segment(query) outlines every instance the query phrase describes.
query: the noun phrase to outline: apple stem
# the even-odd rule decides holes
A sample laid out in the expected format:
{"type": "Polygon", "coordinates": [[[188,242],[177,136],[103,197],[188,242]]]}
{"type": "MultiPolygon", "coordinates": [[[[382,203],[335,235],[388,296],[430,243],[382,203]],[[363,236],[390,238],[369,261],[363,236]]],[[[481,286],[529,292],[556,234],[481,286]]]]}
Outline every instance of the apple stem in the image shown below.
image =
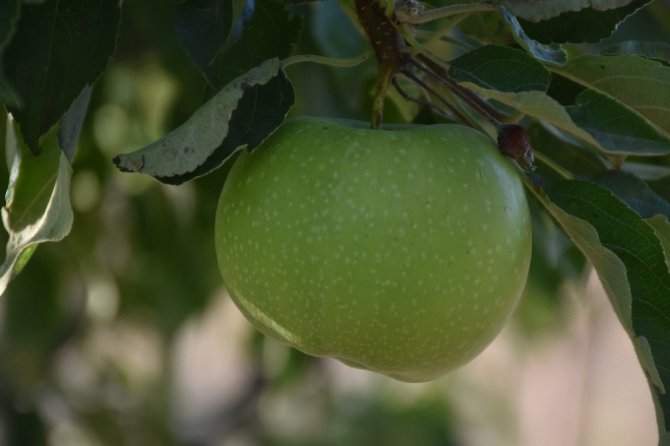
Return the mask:
{"type": "MultiPolygon", "coordinates": [[[[376,129],[381,128],[385,102],[389,86],[393,85],[402,96],[409,100],[425,104],[421,99],[411,97],[399,85],[395,78],[397,74],[401,73],[419,85],[427,92],[438,99],[456,117],[472,127],[479,127],[475,121],[460,110],[432,86],[413,71],[414,68],[433,78],[443,85],[456,97],[460,99],[485,118],[496,128],[499,151],[518,162],[523,169],[533,169],[533,153],[527,132],[519,124],[503,124],[501,114],[485,100],[470,90],[461,86],[450,77],[446,69],[426,55],[419,52],[413,55],[405,53],[406,43],[399,28],[401,24],[396,16],[393,2],[378,0],[355,0],[356,14],[374,50],[378,66],[378,71],[371,113],[371,128],[376,129]]],[[[407,17],[421,17],[427,21],[453,14],[461,14],[475,11],[464,7],[469,5],[452,5],[425,13],[418,13],[407,17]]],[[[495,10],[496,6],[492,3],[477,3],[474,10],[495,10]]],[[[410,4],[409,10],[414,10],[414,2],[410,4]]],[[[404,23],[409,23],[403,12],[404,23]]],[[[429,104],[431,108],[436,109],[435,104],[429,104]]],[[[412,23],[425,23],[420,21],[412,23]]]]}
{"type": "Polygon", "coordinates": [[[365,31],[374,50],[378,65],[378,73],[374,96],[371,120],[371,128],[379,128],[382,122],[385,98],[393,77],[399,72],[402,65],[401,61],[403,57],[402,50],[405,44],[393,21],[395,19],[392,10],[387,15],[387,8],[377,0],[355,0],[356,10],[360,22],[365,31]]]}
{"type": "Polygon", "coordinates": [[[375,129],[379,129],[382,124],[385,101],[389,85],[396,74],[390,70],[383,70],[379,69],[378,75],[373,97],[372,111],[371,124],[371,128],[375,129]]]}

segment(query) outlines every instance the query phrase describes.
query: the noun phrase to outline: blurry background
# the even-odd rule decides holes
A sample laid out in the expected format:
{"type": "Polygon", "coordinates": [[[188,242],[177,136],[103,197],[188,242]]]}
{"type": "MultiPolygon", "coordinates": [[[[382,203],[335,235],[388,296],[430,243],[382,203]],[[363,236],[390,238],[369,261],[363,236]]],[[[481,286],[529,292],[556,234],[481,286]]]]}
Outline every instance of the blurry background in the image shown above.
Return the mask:
{"type": "MultiPolygon", "coordinates": [[[[172,11],[160,0],[126,2],[117,57],[96,86],[74,166],[72,193],[75,221],[71,234],[62,243],[41,246],[0,302],[0,445],[96,446],[101,445],[441,445],[656,445],[655,415],[648,389],[626,334],[621,329],[597,281],[579,253],[546,217],[535,212],[533,271],[520,308],[501,336],[475,361],[441,379],[425,384],[404,384],[328,360],[308,357],[255,333],[224,294],[212,245],[214,210],[227,168],[178,187],[165,186],[147,177],[118,173],[110,158],[152,142],[187,118],[206,97],[204,82],[169,31],[173,22],[172,11]]],[[[292,113],[367,119],[374,61],[355,69],[337,70],[302,65],[289,71],[299,96],[292,113]]],[[[365,43],[332,0],[294,7],[309,14],[300,51],[339,56],[358,55],[365,43]]],[[[657,40],[670,30],[669,2],[657,1],[652,8],[628,21],[608,43],[626,40],[628,35],[657,40]]],[[[387,120],[401,120],[406,110],[390,101],[387,120]]],[[[470,27],[484,26],[473,19],[470,27]]]]}

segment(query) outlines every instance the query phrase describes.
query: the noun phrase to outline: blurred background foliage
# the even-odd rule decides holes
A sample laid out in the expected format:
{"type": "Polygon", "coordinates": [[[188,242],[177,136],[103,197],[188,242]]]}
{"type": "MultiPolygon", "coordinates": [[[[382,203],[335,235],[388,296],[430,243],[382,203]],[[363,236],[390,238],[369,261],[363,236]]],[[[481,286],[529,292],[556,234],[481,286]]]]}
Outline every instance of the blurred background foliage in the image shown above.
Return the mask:
{"type": "MultiPolygon", "coordinates": [[[[213,215],[227,167],[179,187],[165,186],[147,177],[119,173],[110,162],[113,156],[150,143],[186,119],[208,95],[204,80],[181,49],[174,32],[174,9],[161,0],[125,1],[116,57],[96,86],[74,164],[72,193],[75,221],[71,234],[61,243],[42,245],[0,302],[0,445],[385,445],[437,445],[520,444],[515,399],[515,363],[536,345],[571,332],[573,311],[588,307],[584,293],[589,270],[582,256],[548,218],[533,205],[534,246],[532,272],[522,303],[504,336],[505,360],[491,354],[481,380],[459,372],[427,385],[409,385],[304,355],[257,335],[232,307],[222,288],[213,247],[213,215]]],[[[288,73],[298,94],[292,113],[367,119],[375,71],[374,60],[353,69],[336,69],[303,65],[291,67],[288,73]]],[[[367,43],[334,0],[292,6],[295,12],[306,15],[299,51],[345,57],[359,54],[367,43]]],[[[659,41],[670,32],[669,2],[659,1],[625,23],[602,47],[624,41],[632,35],[659,41]]],[[[463,25],[483,36],[504,32],[495,19],[484,14],[470,19],[463,25]]],[[[386,120],[402,121],[413,114],[399,100],[389,99],[386,120]]],[[[432,116],[420,113],[415,120],[430,123],[432,116]]],[[[1,170],[3,184],[7,184],[7,171],[1,170]]]]}

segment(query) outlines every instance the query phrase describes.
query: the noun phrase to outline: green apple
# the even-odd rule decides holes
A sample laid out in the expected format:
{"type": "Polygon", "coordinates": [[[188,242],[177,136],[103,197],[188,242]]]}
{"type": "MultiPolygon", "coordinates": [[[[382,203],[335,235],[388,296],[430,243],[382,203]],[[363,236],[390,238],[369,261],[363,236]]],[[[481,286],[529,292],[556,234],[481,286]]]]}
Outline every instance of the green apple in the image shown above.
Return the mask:
{"type": "Polygon", "coordinates": [[[272,136],[252,152],[242,151],[228,175],[218,205],[215,227],[215,245],[224,283],[237,306],[261,332],[283,341],[310,355],[335,357],[350,365],[376,371],[404,381],[418,382],[433,379],[479,354],[499,333],[518,303],[527,278],[531,248],[529,213],[518,173],[487,136],[460,125],[409,126],[390,130],[372,130],[355,123],[304,118],[288,119],[272,136]]]}

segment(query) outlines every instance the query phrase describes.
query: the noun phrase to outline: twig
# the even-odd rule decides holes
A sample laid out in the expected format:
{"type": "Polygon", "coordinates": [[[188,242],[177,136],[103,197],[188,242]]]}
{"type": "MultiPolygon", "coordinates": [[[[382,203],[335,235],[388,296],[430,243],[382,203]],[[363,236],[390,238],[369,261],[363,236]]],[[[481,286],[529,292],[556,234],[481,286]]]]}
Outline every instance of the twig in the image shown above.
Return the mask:
{"type": "Polygon", "coordinates": [[[432,102],[423,98],[419,97],[414,97],[409,94],[402,88],[397,80],[397,78],[393,78],[392,82],[394,86],[400,95],[406,100],[417,103],[417,104],[431,108],[435,112],[449,120],[453,120],[455,119],[454,115],[448,113],[443,109],[437,106],[432,102]]]}
{"type": "Polygon", "coordinates": [[[420,70],[436,78],[444,83],[450,91],[482,115],[498,130],[503,125],[501,121],[499,112],[478,96],[469,90],[462,87],[447,75],[446,71],[441,66],[422,54],[416,56],[424,63],[419,63],[416,59],[411,59],[412,64],[420,70]]]}
{"type": "Polygon", "coordinates": [[[463,113],[459,110],[450,102],[435,89],[430,85],[418,76],[414,74],[411,70],[407,69],[400,72],[418,84],[427,91],[431,94],[436,97],[456,116],[463,122],[468,124],[473,127],[478,127],[476,123],[469,117],[463,113]]]}

